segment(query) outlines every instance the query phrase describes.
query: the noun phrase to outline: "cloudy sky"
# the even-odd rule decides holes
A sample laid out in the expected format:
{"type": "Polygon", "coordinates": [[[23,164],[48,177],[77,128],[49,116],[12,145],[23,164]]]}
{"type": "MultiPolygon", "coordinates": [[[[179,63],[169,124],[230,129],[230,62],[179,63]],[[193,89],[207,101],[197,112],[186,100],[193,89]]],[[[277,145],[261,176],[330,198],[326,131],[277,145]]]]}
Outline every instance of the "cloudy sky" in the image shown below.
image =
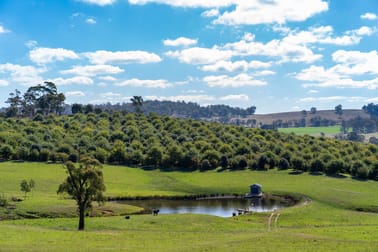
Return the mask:
{"type": "Polygon", "coordinates": [[[310,109],[332,109],[340,103],[345,108],[359,108],[370,102],[378,103],[378,0],[370,0],[168,0],[0,0],[0,106],[4,106],[9,93],[17,89],[23,92],[30,86],[52,80],[58,87],[58,91],[65,93],[67,103],[107,103],[128,102],[132,95],[141,95],[146,100],[181,100],[195,102],[202,105],[221,104],[242,107],[257,106],[257,113],[266,113],[310,109]]]}

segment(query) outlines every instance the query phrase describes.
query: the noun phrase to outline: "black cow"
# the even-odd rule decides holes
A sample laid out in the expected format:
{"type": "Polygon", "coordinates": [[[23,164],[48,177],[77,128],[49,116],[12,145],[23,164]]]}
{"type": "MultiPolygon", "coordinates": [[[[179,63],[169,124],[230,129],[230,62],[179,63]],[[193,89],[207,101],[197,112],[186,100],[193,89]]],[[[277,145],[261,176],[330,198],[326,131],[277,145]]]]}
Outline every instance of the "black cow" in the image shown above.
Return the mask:
{"type": "Polygon", "coordinates": [[[152,211],[154,216],[157,216],[159,212],[159,209],[153,209],[152,211]]]}

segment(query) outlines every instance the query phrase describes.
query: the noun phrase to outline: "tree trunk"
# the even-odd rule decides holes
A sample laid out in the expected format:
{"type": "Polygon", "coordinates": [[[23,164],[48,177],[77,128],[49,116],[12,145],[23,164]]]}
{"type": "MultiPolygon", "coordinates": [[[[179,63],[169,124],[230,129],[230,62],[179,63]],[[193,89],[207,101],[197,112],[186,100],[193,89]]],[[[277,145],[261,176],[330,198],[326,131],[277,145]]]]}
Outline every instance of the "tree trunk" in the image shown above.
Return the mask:
{"type": "Polygon", "coordinates": [[[85,208],[83,204],[80,204],[79,207],[79,224],[78,229],[79,231],[84,230],[84,224],[85,212],[85,208]]]}

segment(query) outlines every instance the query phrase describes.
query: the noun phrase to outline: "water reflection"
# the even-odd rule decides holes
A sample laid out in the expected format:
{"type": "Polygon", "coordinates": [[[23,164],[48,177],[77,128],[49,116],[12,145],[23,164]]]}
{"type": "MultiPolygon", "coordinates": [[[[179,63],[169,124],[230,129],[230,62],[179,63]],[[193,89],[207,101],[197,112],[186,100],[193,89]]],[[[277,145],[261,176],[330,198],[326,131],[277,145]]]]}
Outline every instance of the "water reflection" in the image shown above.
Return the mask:
{"type": "Polygon", "coordinates": [[[166,200],[162,199],[146,200],[132,200],[124,201],[125,204],[138,206],[143,208],[148,211],[155,209],[159,209],[161,214],[180,214],[184,213],[205,214],[223,217],[229,217],[233,215],[233,213],[238,213],[238,210],[246,210],[254,212],[267,212],[289,206],[288,202],[283,202],[278,199],[268,198],[256,198],[250,199],[234,198],[232,199],[214,199],[192,200],[166,200]]]}

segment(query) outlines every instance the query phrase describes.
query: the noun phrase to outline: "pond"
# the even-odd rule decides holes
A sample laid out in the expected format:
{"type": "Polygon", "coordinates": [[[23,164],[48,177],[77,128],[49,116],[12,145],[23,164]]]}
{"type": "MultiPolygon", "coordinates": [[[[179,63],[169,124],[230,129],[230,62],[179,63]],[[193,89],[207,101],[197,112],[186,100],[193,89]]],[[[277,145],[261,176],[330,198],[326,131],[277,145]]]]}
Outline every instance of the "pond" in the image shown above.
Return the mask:
{"type": "Polygon", "coordinates": [[[250,199],[238,198],[214,198],[186,200],[149,199],[147,200],[132,200],[122,201],[123,204],[133,205],[144,208],[148,212],[152,212],[153,209],[159,209],[159,214],[177,214],[188,213],[212,215],[222,217],[229,217],[233,216],[233,213],[238,213],[238,210],[246,210],[254,212],[268,212],[272,211],[293,205],[295,203],[276,197],[274,198],[254,198],[250,199]]]}

